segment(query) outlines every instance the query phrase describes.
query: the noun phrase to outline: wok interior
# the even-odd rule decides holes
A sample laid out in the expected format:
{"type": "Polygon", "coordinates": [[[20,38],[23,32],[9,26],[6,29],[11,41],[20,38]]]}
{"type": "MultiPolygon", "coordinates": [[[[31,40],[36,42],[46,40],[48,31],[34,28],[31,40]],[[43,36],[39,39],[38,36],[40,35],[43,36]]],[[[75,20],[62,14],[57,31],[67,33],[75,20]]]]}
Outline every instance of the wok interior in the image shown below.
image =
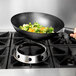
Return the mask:
{"type": "Polygon", "coordinates": [[[33,55],[37,55],[42,54],[45,50],[45,48],[38,44],[34,43],[27,43],[23,44],[20,48],[19,46],[18,50],[21,54],[33,56],[33,55]]]}
{"type": "Polygon", "coordinates": [[[44,26],[47,27],[51,27],[52,26],[53,27],[55,32],[56,32],[63,28],[64,27],[64,23],[58,18],[54,16],[47,14],[43,13],[31,12],[27,12],[29,13],[24,13],[18,14],[12,17],[11,20],[12,24],[17,27],[18,27],[24,24],[28,24],[30,21],[33,25],[34,22],[38,22],[39,24],[44,26]]]}

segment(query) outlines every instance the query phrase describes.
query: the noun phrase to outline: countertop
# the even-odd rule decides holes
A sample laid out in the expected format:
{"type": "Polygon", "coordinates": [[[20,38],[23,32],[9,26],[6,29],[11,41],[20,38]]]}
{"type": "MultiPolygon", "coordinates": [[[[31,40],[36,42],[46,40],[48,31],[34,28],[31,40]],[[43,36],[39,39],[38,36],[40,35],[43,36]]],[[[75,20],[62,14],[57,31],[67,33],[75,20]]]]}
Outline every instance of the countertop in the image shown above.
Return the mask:
{"type": "Polygon", "coordinates": [[[1,69],[0,72],[0,76],[76,76],[76,68],[58,68],[60,69],[56,68],[49,68],[51,69],[48,68],[46,69],[1,69]]]}

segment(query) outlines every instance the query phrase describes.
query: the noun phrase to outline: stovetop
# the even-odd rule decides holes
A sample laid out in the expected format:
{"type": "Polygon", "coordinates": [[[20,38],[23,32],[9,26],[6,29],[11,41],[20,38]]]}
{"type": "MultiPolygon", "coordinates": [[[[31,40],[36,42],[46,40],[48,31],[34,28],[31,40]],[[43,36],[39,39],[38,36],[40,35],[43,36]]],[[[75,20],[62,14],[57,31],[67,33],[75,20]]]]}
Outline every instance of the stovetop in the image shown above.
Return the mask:
{"type": "Polygon", "coordinates": [[[17,61],[13,56],[14,50],[15,52],[15,47],[23,43],[23,42],[36,43],[36,41],[33,41],[23,37],[23,36],[16,32],[0,32],[0,69],[21,69],[36,68],[75,68],[76,66],[76,49],[75,51],[76,47],[76,40],[70,37],[69,34],[61,32],[56,35],[56,36],[51,38],[47,40],[37,41],[37,43],[40,43],[46,46],[48,54],[49,54],[49,56],[47,60],[43,62],[36,64],[27,64],[17,61]]]}

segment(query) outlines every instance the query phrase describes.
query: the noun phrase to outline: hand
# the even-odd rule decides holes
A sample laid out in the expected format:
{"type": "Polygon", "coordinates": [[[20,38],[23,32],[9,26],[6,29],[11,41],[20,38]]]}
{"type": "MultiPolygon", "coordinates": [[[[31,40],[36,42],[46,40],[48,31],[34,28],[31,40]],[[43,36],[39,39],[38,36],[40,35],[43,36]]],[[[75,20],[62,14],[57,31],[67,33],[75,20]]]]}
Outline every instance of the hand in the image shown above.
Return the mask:
{"type": "Polygon", "coordinates": [[[70,34],[70,36],[76,39],[76,28],[74,28],[74,33],[72,34],[70,34]]]}

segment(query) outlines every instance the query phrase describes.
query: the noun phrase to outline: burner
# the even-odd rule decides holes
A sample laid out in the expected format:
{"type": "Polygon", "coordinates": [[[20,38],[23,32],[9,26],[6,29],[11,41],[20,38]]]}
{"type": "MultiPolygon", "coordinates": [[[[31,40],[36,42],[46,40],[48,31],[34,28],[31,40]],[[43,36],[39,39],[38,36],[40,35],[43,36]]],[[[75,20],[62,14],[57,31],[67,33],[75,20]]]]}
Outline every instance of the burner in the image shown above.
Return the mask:
{"type": "MultiPolygon", "coordinates": [[[[48,40],[45,40],[37,42],[30,40],[21,36],[16,32],[14,33],[12,33],[12,38],[10,51],[8,63],[7,68],[17,68],[15,69],[22,68],[22,69],[26,68],[24,69],[29,68],[52,68],[54,66],[52,60],[50,53],[49,44],[48,45],[48,40]],[[37,60],[42,60],[38,63],[32,64],[30,60],[29,63],[24,63],[20,61],[19,61],[15,58],[13,57],[15,56],[13,56],[16,51],[15,51],[17,48],[16,47],[20,48],[18,50],[18,53],[22,54],[20,55],[23,56],[21,55],[28,56],[33,56],[37,58],[39,59],[37,60]],[[29,52],[31,49],[32,52],[31,53],[29,52]],[[45,58],[43,58],[44,56],[45,53],[45,58]],[[27,52],[28,53],[25,52],[26,50],[27,52]],[[41,59],[42,57],[43,59],[44,60],[41,59]]],[[[18,55],[17,57],[19,57],[18,55]]]]}
{"type": "Polygon", "coordinates": [[[46,48],[43,44],[37,43],[24,43],[16,47],[16,51],[14,53],[14,58],[15,58],[19,61],[25,63],[33,64],[38,63],[39,63],[46,60],[48,58],[48,54],[47,53],[46,48]]]}

